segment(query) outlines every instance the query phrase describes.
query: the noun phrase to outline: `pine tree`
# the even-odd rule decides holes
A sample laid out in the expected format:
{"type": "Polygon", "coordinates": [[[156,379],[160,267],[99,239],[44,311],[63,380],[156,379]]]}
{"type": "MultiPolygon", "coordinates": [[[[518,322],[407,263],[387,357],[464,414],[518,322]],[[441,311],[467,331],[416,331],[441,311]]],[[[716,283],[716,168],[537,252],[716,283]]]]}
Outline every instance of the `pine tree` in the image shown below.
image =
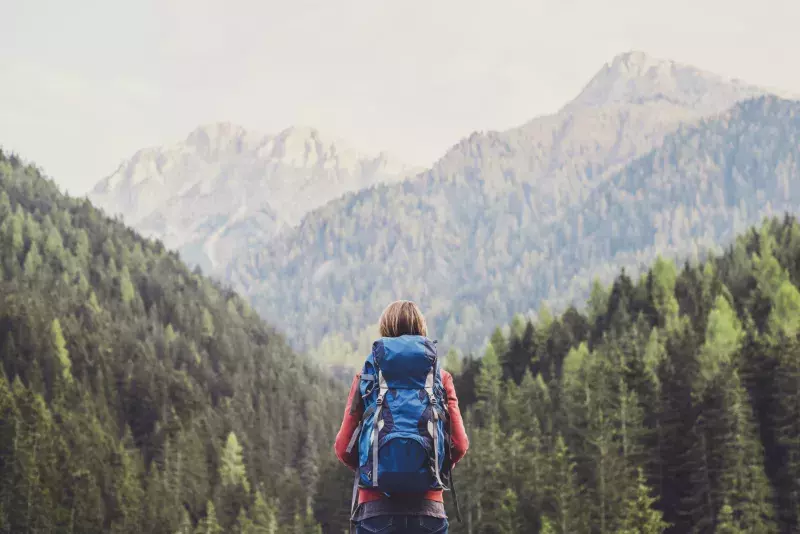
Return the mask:
{"type": "MultiPolygon", "coordinates": [[[[17,429],[19,415],[14,397],[3,370],[0,365],[0,507],[5,517],[5,513],[12,511],[10,507],[15,492],[14,477],[16,470],[15,445],[17,441],[17,429]]],[[[5,518],[4,523],[8,525],[9,519],[5,518]]]]}
{"type": "Polygon", "coordinates": [[[25,277],[32,280],[37,274],[42,264],[42,258],[39,252],[37,243],[33,241],[25,257],[23,268],[25,277]]]}
{"type": "Polygon", "coordinates": [[[85,229],[79,228],[76,232],[76,237],[74,243],[74,255],[79,264],[85,268],[89,266],[91,257],[91,246],[88,234],[85,229]]]}
{"type": "Polygon", "coordinates": [[[639,470],[635,489],[629,497],[625,506],[625,514],[620,529],[617,530],[617,534],[662,534],[669,525],[662,518],[662,513],[654,508],[656,499],[650,496],[650,489],[647,485],[642,471],[639,470]]]}
{"type": "Polygon", "coordinates": [[[191,520],[187,511],[183,509],[180,525],[174,534],[193,534],[194,531],[191,520]]]}
{"type": "Polygon", "coordinates": [[[207,340],[213,338],[215,330],[213,317],[209,311],[204,308],[202,312],[202,332],[203,338],[207,340]]]}
{"type": "Polygon", "coordinates": [[[795,337],[800,331],[800,292],[789,280],[784,280],[780,285],[775,294],[774,303],[769,318],[769,327],[771,332],[775,335],[781,335],[788,339],[795,337]]]}
{"type": "Polygon", "coordinates": [[[101,313],[102,309],[97,299],[97,297],[94,291],[91,291],[89,296],[88,303],[89,308],[92,312],[96,314],[101,313]]]}
{"type": "Polygon", "coordinates": [[[499,509],[499,512],[492,521],[498,534],[516,534],[521,532],[518,517],[518,498],[516,493],[512,488],[507,488],[502,498],[499,509]]]}
{"type": "Polygon", "coordinates": [[[303,534],[322,534],[321,526],[316,522],[312,509],[308,506],[302,520],[302,525],[301,529],[303,534]]]}
{"type": "Polygon", "coordinates": [[[268,504],[263,495],[262,491],[257,491],[251,515],[253,524],[251,531],[247,534],[277,534],[276,510],[272,504],[268,504]]]}
{"type": "Polygon", "coordinates": [[[515,337],[511,338],[510,343],[506,343],[500,330],[496,330],[492,338],[492,344],[503,368],[503,377],[519,384],[526,371],[537,367],[537,358],[535,342],[534,338],[536,333],[532,323],[528,321],[521,337],[515,337]]]}
{"type": "Polygon", "coordinates": [[[546,516],[542,516],[541,521],[541,526],[538,534],[556,534],[556,531],[550,519],[546,516]]]}
{"type": "Polygon", "coordinates": [[[6,191],[0,191],[0,220],[4,219],[12,213],[12,209],[9,198],[6,191]]]}
{"type": "Polygon", "coordinates": [[[52,527],[54,505],[52,488],[57,482],[56,461],[52,444],[53,437],[52,418],[42,397],[32,392],[17,378],[14,382],[12,389],[19,415],[16,438],[14,445],[14,490],[9,507],[5,508],[12,532],[35,532],[46,531],[52,527]]]}
{"type": "Polygon", "coordinates": [[[15,212],[7,221],[5,240],[5,247],[7,251],[5,270],[8,276],[13,276],[20,272],[20,267],[23,256],[25,243],[24,240],[22,226],[23,228],[22,218],[19,213],[15,212]]]}
{"type": "Polygon", "coordinates": [[[637,402],[634,395],[628,391],[622,373],[626,366],[624,358],[617,362],[615,356],[622,355],[615,345],[605,345],[599,348],[593,359],[586,362],[583,389],[585,395],[582,408],[586,425],[577,429],[582,435],[580,441],[581,447],[575,450],[585,452],[588,463],[581,466],[584,470],[590,469],[594,471],[593,481],[589,486],[593,507],[593,519],[600,533],[611,532],[622,515],[621,506],[625,488],[632,482],[631,462],[641,426],[641,419],[637,409],[637,402]]]}
{"type": "Polygon", "coordinates": [[[63,239],[58,229],[54,226],[50,226],[47,231],[44,248],[45,255],[49,258],[54,258],[61,261],[63,253],[63,239]]]}
{"type": "Polygon", "coordinates": [[[72,365],[63,334],[60,323],[57,319],[53,319],[50,326],[51,344],[55,355],[59,365],[61,377],[66,384],[71,384],[73,380],[71,369],[72,365]]]}
{"type": "MultiPolygon", "coordinates": [[[[143,469],[139,453],[136,449],[129,431],[127,430],[114,455],[115,461],[113,465],[115,469],[114,476],[115,518],[113,532],[117,534],[133,534],[141,529],[141,508],[144,495],[140,483],[143,469]]],[[[188,517],[184,508],[184,515],[182,521],[182,527],[186,534],[191,534],[191,523],[186,524],[188,517]]]]}
{"type": "MultiPolygon", "coordinates": [[[[594,324],[606,314],[608,306],[609,293],[606,287],[596,278],[592,281],[592,286],[588,303],[588,318],[590,323],[594,324]]],[[[597,325],[601,327],[603,325],[597,325]]]]}
{"type": "Polygon", "coordinates": [[[578,347],[570,350],[564,361],[562,371],[562,379],[565,384],[565,388],[570,387],[571,384],[578,384],[581,379],[581,374],[584,363],[589,357],[589,351],[586,343],[581,343],[578,347]]]}
{"type": "Polygon", "coordinates": [[[127,266],[123,266],[119,275],[119,285],[120,297],[123,303],[127,304],[131,302],[135,296],[136,292],[131,279],[129,271],[127,266]]]}
{"type": "Polygon", "coordinates": [[[247,515],[247,511],[243,508],[241,508],[235,524],[233,530],[235,534],[250,534],[253,530],[253,523],[247,515]]]}
{"type": "Polygon", "coordinates": [[[664,336],[658,328],[654,327],[650,332],[640,360],[633,360],[631,368],[632,386],[640,402],[643,415],[643,425],[641,442],[644,447],[644,459],[643,463],[647,479],[656,491],[658,495],[662,495],[662,482],[665,475],[663,471],[664,463],[662,458],[664,443],[662,414],[662,384],[660,380],[660,371],[666,362],[667,355],[663,340],[664,336]]]}
{"type": "Polygon", "coordinates": [[[773,493],[764,470],[764,452],[757,434],[746,392],[740,381],[736,371],[732,371],[728,377],[722,394],[727,413],[719,418],[729,425],[727,431],[719,431],[717,437],[722,440],[722,464],[724,468],[721,483],[724,503],[731,503],[737,511],[738,524],[748,532],[763,534],[772,534],[778,531],[774,518],[773,493]]]}
{"type": "Polygon", "coordinates": [[[743,337],[741,324],[726,298],[721,295],[716,298],[714,307],[709,316],[706,333],[706,340],[699,356],[699,373],[702,380],[696,387],[696,391],[701,394],[706,385],[711,382],[719,375],[723,368],[732,366],[734,357],[740,348],[743,337]]]}
{"type": "Polygon", "coordinates": [[[147,477],[145,491],[143,517],[145,527],[142,529],[149,532],[161,532],[165,525],[169,525],[171,521],[171,510],[165,510],[164,503],[170,501],[172,496],[168,490],[162,474],[155,462],[151,462],[149,469],[149,473],[147,477]]]}
{"type": "Polygon", "coordinates": [[[527,321],[523,315],[519,314],[515,314],[512,319],[510,326],[510,338],[522,338],[525,329],[527,321]]]}
{"type": "Polygon", "coordinates": [[[718,523],[714,534],[745,534],[753,531],[743,529],[734,518],[733,509],[726,501],[722,507],[718,516],[718,523]]]}
{"type": "Polygon", "coordinates": [[[658,326],[669,328],[678,315],[678,303],[675,297],[675,287],[677,275],[674,263],[658,257],[651,270],[651,278],[650,297],[657,312],[659,317],[658,326]]]}
{"type": "Polygon", "coordinates": [[[500,361],[504,359],[508,350],[508,343],[501,329],[498,326],[493,332],[490,341],[491,344],[494,349],[495,353],[500,361]]]}
{"type": "Polygon", "coordinates": [[[213,502],[209,501],[206,507],[206,516],[200,520],[194,531],[194,534],[221,534],[223,531],[217,520],[215,508],[213,502]]]}
{"type": "Polygon", "coordinates": [[[781,499],[781,515],[784,523],[793,528],[800,524],[800,341],[797,337],[789,338],[779,335],[775,344],[778,366],[775,373],[776,388],[774,394],[777,413],[772,414],[777,440],[781,454],[780,469],[777,482],[781,499]]]}
{"type": "Polygon", "coordinates": [[[555,448],[547,478],[548,509],[553,520],[553,526],[556,534],[580,534],[589,532],[584,517],[584,511],[580,498],[581,491],[575,475],[575,464],[569,459],[569,452],[563,438],[559,435],[556,439],[555,448]]]}
{"type": "Polygon", "coordinates": [[[460,375],[463,369],[463,362],[461,357],[457,350],[451,347],[447,352],[444,363],[444,368],[454,376],[460,375]]]}
{"type": "Polygon", "coordinates": [[[488,425],[498,423],[499,411],[500,392],[502,376],[502,372],[499,360],[492,344],[487,347],[481,362],[481,367],[480,372],[476,380],[476,393],[478,400],[478,404],[475,409],[481,414],[481,421],[488,425]]]}
{"type": "Polygon", "coordinates": [[[171,345],[177,338],[177,336],[171,324],[168,324],[165,330],[164,335],[164,339],[167,345],[171,345]]]}
{"type": "Polygon", "coordinates": [[[247,479],[246,472],[242,456],[243,450],[235,434],[231,431],[227,437],[226,443],[221,455],[221,460],[220,475],[223,486],[234,486],[241,485],[248,493],[250,487],[247,479]]]}

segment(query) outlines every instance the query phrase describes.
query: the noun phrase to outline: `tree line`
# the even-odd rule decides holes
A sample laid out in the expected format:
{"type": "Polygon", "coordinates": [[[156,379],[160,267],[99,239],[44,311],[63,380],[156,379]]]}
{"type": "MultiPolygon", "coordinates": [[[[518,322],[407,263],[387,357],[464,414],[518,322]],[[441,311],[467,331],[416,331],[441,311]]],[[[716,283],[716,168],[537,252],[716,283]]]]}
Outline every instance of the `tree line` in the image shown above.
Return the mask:
{"type": "Polygon", "coordinates": [[[341,412],[329,401],[346,394],[346,388],[311,361],[292,352],[282,337],[272,330],[234,293],[189,270],[159,242],[144,239],[117,221],[106,217],[86,200],[66,197],[34,166],[0,150],[0,502],[0,533],[121,533],[206,534],[231,531],[239,534],[316,533],[334,523],[346,525],[346,518],[335,517],[339,510],[315,495],[320,479],[338,468],[329,451],[341,412]]]}
{"type": "Polygon", "coordinates": [[[583,313],[572,307],[556,318],[543,310],[536,324],[518,318],[508,328],[496,330],[481,358],[448,356],[448,365],[457,375],[456,384],[466,415],[472,450],[455,472],[465,522],[451,527],[456,534],[569,533],[791,533],[800,529],[800,292],[800,224],[789,216],[772,220],[742,236],[720,256],[680,268],[661,258],[636,281],[622,271],[609,288],[596,283],[583,313]]]}

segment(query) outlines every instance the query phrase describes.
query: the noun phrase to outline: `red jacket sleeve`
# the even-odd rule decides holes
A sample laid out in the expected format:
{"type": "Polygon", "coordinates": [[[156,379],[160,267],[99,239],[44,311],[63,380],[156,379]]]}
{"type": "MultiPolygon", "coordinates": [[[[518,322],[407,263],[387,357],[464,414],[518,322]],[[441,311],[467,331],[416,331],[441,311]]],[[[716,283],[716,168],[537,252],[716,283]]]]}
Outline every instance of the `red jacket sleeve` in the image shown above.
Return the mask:
{"type": "Polygon", "coordinates": [[[351,386],[350,392],[340,429],[336,437],[334,447],[336,455],[340,461],[353,470],[358,469],[358,452],[355,447],[348,456],[346,449],[352,436],[359,424],[363,413],[363,402],[361,402],[359,387],[360,381],[360,373],[355,376],[351,386]]]}
{"type": "Polygon", "coordinates": [[[469,441],[466,433],[462,416],[460,412],[452,375],[449,372],[442,370],[442,381],[447,397],[448,407],[448,411],[451,423],[452,441],[452,461],[454,465],[464,457],[469,447],[469,441]]]}

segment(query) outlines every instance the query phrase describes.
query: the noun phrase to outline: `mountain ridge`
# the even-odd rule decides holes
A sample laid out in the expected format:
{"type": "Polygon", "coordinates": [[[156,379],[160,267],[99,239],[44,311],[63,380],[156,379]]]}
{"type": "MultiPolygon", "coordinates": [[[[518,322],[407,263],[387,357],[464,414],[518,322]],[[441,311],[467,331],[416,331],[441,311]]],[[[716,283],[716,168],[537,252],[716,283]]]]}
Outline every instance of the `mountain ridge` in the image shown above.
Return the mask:
{"type": "MultiPolygon", "coordinates": [[[[571,224],[563,219],[563,212],[586,201],[593,191],[624,170],[626,165],[655,151],[670,137],[707,123],[676,119],[670,131],[657,131],[642,142],[634,138],[620,158],[608,149],[626,138],[615,132],[605,147],[585,159],[594,167],[576,167],[575,149],[564,158],[549,159],[552,152],[545,142],[533,143],[519,136],[519,130],[503,133],[473,134],[461,142],[427,172],[400,185],[387,185],[349,195],[312,213],[281,243],[272,243],[270,251],[259,254],[246,266],[238,262],[226,278],[251,297],[257,308],[271,318],[271,302],[291,302],[300,315],[283,323],[285,329],[293,319],[305,325],[320,320],[327,325],[323,339],[339,331],[351,343],[363,337],[358,330],[380,311],[378,303],[348,303],[357,319],[308,319],[302,311],[305,299],[314,302],[313,310],[328,309],[321,301],[330,298],[336,300],[358,288],[387,300],[396,295],[419,299],[432,309],[432,322],[438,334],[452,342],[473,347],[482,340],[474,334],[482,331],[474,318],[488,316],[495,322],[507,322],[514,313],[532,312],[539,300],[550,298],[571,283],[562,279],[566,269],[549,272],[538,280],[521,280],[522,268],[565,256],[557,253],[565,245],[552,241],[549,233],[571,224]],[[441,257],[407,265],[408,271],[389,268],[381,273],[375,266],[407,261],[419,248],[435,250],[441,257]],[[503,285],[524,283],[517,294],[534,294],[536,298],[505,298],[503,285]],[[332,252],[318,257],[314,252],[314,240],[324,241],[332,252]],[[393,213],[408,213],[417,224],[386,213],[386,206],[394,205],[393,213]],[[342,268],[329,282],[316,273],[324,266],[327,274],[342,268]],[[463,255],[453,245],[457,235],[470,254],[463,255]],[[483,299],[499,290],[500,294],[492,300],[504,306],[490,305],[483,299]],[[397,282],[405,278],[424,280],[425,291],[413,282],[397,282]],[[346,234],[336,235],[336,227],[347,228],[346,234]],[[374,250],[368,255],[362,255],[367,244],[374,250]],[[347,283],[348,278],[363,280],[357,284],[347,283]],[[533,155],[521,150],[533,146],[533,155]],[[476,287],[476,280],[491,281],[476,287]],[[485,295],[476,301],[470,294],[485,295]],[[425,240],[426,233],[438,236],[425,240]],[[459,322],[471,325],[459,329],[459,322]],[[292,278],[305,280],[297,285],[292,278]],[[471,264],[481,264],[477,272],[471,264]],[[446,161],[455,155],[455,163],[446,161]]],[[[707,118],[719,130],[729,112],[722,101],[719,112],[707,118]]],[[[595,121],[604,114],[585,114],[582,119],[573,113],[561,119],[566,123],[582,120],[595,121]]],[[[644,261],[622,255],[608,270],[644,261]]],[[[584,296],[589,286],[584,279],[581,289],[572,289],[567,302],[584,296]]],[[[578,255],[570,260],[586,266],[587,257],[578,255]]],[[[641,123],[652,124],[660,122],[644,114],[641,123]]],[[[684,116],[695,119],[697,113],[690,109],[684,116]]],[[[579,148],[586,138],[574,137],[579,148]]],[[[552,118],[533,120],[537,126],[552,118]]],[[[790,107],[789,102],[767,97],[790,107]]],[[[596,137],[598,129],[592,127],[589,132],[596,137]]],[[[606,114],[613,119],[615,106],[606,114]]],[[[317,340],[306,337],[312,347],[317,340]]],[[[707,238],[702,246],[713,245],[707,238]]]]}
{"type": "Polygon", "coordinates": [[[211,123],[195,128],[181,141],[172,145],[140,150],[113,173],[98,183],[88,197],[99,206],[112,214],[119,213],[125,221],[149,236],[163,240],[168,247],[178,249],[186,260],[209,271],[228,262],[233,251],[247,245],[252,233],[270,237],[285,227],[295,225],[306,212],[347,192],[385,181],[397,181],[418,170],[399,162],[387,152],[367,155],[322,134],[312,127],[293,126],[274,134],[260,134],[231,123],[211,123]]]}
{"type": "MultiPolygon", "coordinates": [[[[350,191],[305,213],[295,224],[276,227],[268,215],[239,231],[240,237],[216,273],[250,298],[258,310],[285,329],[298,347],[310,348],[338,336],[350,344],[365,342],[364,325],[371,324],[387,300],[411,296],[425,304],[438,333],[455,344],[473,348],[485,335],[475,318],[483,317],[485,323],[506,323],[513,314],[530,312],[541,301],[568,284],[562,277],[576,269],[548,270],[546,275],[532,281],[529,267],[547,264],[548,258],[565,258],[545,229],[558,233],[571,225],[563,216],[636,160],[661,147],[666,138],[707,117],[717,117],[738,103],[765,94],[764,90],[689,66],[635,52],[617,55],[594,75],[580,93],[555,114],[537,117],[507,131],[474,132],[458,141],[428,170],[401,181],[384,181],[350,191]],[[503,298],[504,286],[517,288],[513,298],[503,298]]],[[[229,209],[212,231],[222,228],[235,210],[229,209]]],[[[579,254],[573,261],[587,261],[579,254]]]]}
{"type": "MultiPolygon", "coordinates": [[[[613,102],[645,101],[663,99],[682,105],[690,105],[696,108],[701,107],[709,97],[718,97],[708,90],[708,86],[723,88],[728,92],[739,93],[739,100],[753,97],[768,91],[735,78],[729,78],[672,60],[657,58],[636,49],[616,56],[596,73],[574,100],[565,107],[570,107],[607,105],[613,102]]],[[[708,111],[700,109],[701,114],[708,111]]]]}

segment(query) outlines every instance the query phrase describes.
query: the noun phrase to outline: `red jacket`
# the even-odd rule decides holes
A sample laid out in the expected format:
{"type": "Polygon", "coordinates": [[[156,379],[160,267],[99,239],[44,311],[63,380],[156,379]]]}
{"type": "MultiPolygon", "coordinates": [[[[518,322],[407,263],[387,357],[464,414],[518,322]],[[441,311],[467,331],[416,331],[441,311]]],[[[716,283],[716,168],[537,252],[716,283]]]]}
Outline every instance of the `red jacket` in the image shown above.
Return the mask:
{"type": "MultiPolygon", "coordinates": [[[[348,456],[346,450],[349,442],[361,419],[363,412],[363,403],[358,402],[355,411],[351,410],[354,400],[359,393],[360,373],[355,376],[352,384],[342,423],[335,441],[335,450],[337,458],[352,470],[358,469],[358,448],[353,449],[348,456]]],[[[469,445],[458,403],[452,376],[449,372],[442,370],[441,375],[444,388],[447,396],[449,416],[452,424],[452,461],[454,465],[463,458],[468,449],[469,445]]],[[[384,497],[380,491],[364,488],[359,488],[359,504],[380,499],[384,497]]],[[[431,490],[424,495],[426,499],[443,502],[442,490],[431,490]]]]}

